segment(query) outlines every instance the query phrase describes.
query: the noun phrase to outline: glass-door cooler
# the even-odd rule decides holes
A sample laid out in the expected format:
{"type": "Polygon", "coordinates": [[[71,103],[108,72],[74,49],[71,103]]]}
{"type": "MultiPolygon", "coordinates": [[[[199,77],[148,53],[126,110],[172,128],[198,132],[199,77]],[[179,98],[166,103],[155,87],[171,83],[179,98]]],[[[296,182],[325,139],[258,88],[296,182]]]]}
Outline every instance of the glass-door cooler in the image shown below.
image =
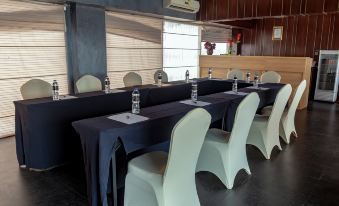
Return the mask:
{"type": "Polygon", "coordinates": [[[321,50],[319,54],[318,71],[317,80],[314,99],[317,100],[323,101],[334,102],[337,100],[337,96],[339,79],[338,73],[339,75],[339,67],[338,63],[339,57],[339,51],[323,50],[321,50]]]}

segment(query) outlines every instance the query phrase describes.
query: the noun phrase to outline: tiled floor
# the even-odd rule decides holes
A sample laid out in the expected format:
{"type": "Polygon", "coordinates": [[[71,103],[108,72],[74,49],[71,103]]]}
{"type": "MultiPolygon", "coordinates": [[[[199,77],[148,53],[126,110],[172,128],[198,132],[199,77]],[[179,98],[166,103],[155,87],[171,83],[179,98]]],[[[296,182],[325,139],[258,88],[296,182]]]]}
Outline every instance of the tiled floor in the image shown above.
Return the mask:
{"type": "MultiPolygon", "coordinates": [[[[299,138],[293,139],[290,145],[283,144],[283,151],[274,150],[271,160],[265,160],[259,151],[251,146],[247,148],[249,161],[252,172],[252,176],[247,176],[243,171],[238,176],[233,190],[227,190],[216,177],[208,173],[197,173],[197,188],[203,206],[242,205],[267,205],[271,206],[286,205],[339,205],[339,105],[334,104],[314,103],[310,111],[303,110],[297,114],[297,123],[299,138]]],[[[37,173],[18,168],[15,153],[15,143],[14,138],[0,139],[0,206],[63,205],[87,205],[85,190],[86,184],[81,166],[63,167],[47,172],[37,173]]]]}

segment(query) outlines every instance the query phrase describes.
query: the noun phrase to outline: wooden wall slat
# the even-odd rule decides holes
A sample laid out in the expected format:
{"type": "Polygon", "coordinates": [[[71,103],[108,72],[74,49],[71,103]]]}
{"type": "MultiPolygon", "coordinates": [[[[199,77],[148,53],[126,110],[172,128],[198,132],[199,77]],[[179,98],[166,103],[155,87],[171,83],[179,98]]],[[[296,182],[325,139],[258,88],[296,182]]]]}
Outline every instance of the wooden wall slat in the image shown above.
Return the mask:
{"type": "Polygon", "coordinates": [[[283,0],[271,0],[271,14],[269,15],[274,16],[280,16],[282,14],[283,4],[283,0]]]}

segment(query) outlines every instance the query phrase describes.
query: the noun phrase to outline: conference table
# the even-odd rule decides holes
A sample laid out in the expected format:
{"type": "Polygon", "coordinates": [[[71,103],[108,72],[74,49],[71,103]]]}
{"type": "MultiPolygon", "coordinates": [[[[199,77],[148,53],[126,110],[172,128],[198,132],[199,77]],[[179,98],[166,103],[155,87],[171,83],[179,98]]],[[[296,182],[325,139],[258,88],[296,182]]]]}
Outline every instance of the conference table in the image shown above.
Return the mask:
{"type": "MultiPolygon", "coordinates": [[[[106,94],[102,91],[74,95],[62,97],[61,101],[53,101],[51,97],[45,98],[23,100],[14,102],[15,108],[15,118],[16,148],[17,158],[20,165],[33,170],[44,170],[49,169],[71,162],[75,161],[82,157],[82,152],[80,138],[72,126],[72,122],[83,119],[127,111],[131,109],[131,94],[133,87],[128,88],[121,88],[117,90],[113,90],[111,94],[106,94]]],[[[138,86],[140,93],[140,102],[141,108],[189,98],[191,90],[191,84],[183,81],[178,81],[165,84],[161,87],[154,85],[146,85],[138,86]]],[[[198,95],[205,95],[224,91],[231,90],[232,86],[232,81],[228,80],[210,80],[206,79],[198,79],[198,95]]],[[[239,82],[238,87],[240,88],[250,86],[250,84],[239,82]]]]}
{"type": "MultiPolygon", "coordinates": [[[[213,124],[221,120],[226,130],[231,131],[235,114],[237,108],[242,99],[248,94],[252,92],[258,92],[260,99],[260,107],[271,105],[274,101],[277,93],[284,84],[273,84],[269,83],[261,85],[259,89],[251,87],[243,82],[238,94],[231,92],[224,92],[230,89],[231,81],[213,80],[204,80],[198,82],[198,88],[201,89],[205,87],[205,94],[199,96],[198,103],[190,103],[189,96],[189,89],[187,94],[182,96],[187,98],[175,98],[176,100],[162,102],[158,100],[163,91],[154,91],[150,90],[150,93],[155,92],[152,96],[153,102],[150,106],[142,107],[139,115],[145,119],[136,123],[124,123],[115,119],[119,115],[112,113],[97,117],[79,120],[72,123],[77,132],[80,136],[86,173],[87,189],[88,198],[90,205],[108,205],[107,193],[111,193],[113,205],[119,205],[123,197],[119,194],[119,190],[123,190],[128,161],[134,157],[145,152],[147,148],[160,149],[154,146],[167,144],[171,137],[171,132],[174,126],[186,113],[195,108],[201,107],[207,110],[211,115],[213,124]],[[219,89],[213,90],[207,90],[206,84],[211,86],[215,83],[222,85],[219,89]]],[[[169,94],[162,94],[167,97],[173,95],[170,88],[178,86],[177,85],[167,87],[169,94]]],[[[168,150],[168,143],[167,146],[161,147],[164,151],[168,150]]],[[[122,114],[130,109],[120,112],[122,114]]]]}

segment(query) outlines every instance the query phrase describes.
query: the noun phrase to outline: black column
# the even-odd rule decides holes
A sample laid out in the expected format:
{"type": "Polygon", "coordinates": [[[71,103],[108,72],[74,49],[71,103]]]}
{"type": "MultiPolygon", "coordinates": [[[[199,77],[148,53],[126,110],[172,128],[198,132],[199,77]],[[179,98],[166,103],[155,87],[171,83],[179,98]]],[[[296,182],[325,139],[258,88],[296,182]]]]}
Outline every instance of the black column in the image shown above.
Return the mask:
{"type": "Polygon", "coordinates": [[[66,32],[67,58],[70,93],[74,93],[74,86],[76,81],[83,75],[88,74],[95,76],[103,80],[107,73],[106,52],[106,37],[105,14],[105,9],[100,7],[95,7],[77,3],[72,3],[65,6],[66,32]]]}

